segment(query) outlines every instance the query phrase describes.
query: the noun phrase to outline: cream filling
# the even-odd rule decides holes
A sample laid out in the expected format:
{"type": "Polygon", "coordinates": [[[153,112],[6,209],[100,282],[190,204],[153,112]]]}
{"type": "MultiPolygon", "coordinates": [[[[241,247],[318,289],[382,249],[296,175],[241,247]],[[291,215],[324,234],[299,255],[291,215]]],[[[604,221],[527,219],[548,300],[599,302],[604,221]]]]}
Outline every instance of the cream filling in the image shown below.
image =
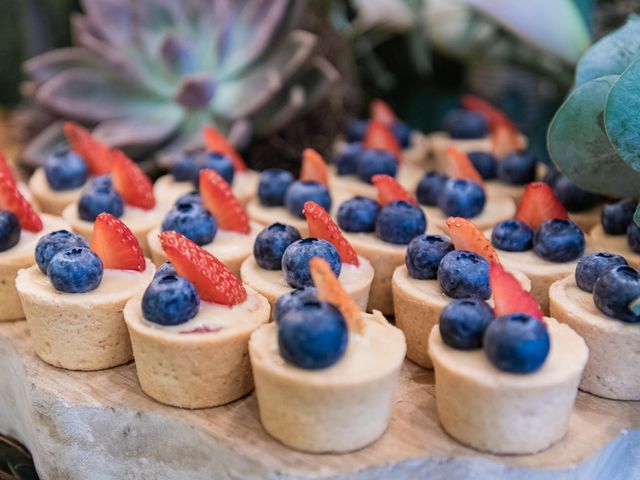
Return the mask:
{"type": "MultiPolygon", "coordinates": [[[[469,219],[480,228],[486,228],[499,222],[514,217],[516,210],[516,205],[512,198],[507,196],[491,195],[487,195],[486,202],[482,211],[474,217],[469,219]]],[[[433,206],[421,206],[428,220],[433,222],[440,226],[445,227],[445,223],[448,218],[440,208],[433,206]]]]}
{"type": "Polygon", "coordinates": [[[258,198],[254,198],[247,203],[247,212],[250,218],[255,221],[267,226],[277,222],[280,223],[290,225],[300,230],[306,231],[307,227],[306,219],[295,216],[286,208],[282,206],[268,207],[260,205],[258,198]]]}
{"type": "MultiPolygon", "coordinates": [[[[173,204],[179,197],[196,189],[192,182],[188,181],[176,181],[171,174],[167,174],[158,178],[154,185],[154,192],[158,198],[166,204],[173,204]]],[[[236,171],[231,185],[234,195],[242,201],[245,201],[254,195],[257,190],[259,178],[259,173],[252,170],[238,172],[236,171]]]]}
{"type": "Polygon", "coordinates": [[[605,232],[601,224],[594,226],[590,232],[590,236],[596,248],[602,251],[609,252],[624,256],[628,261],[637,262],[640,260],[640,254],[633,251],[630,246],[626,234],[616,235],[610,235],[605,232]]]}
{"type": "Polygon", "coordinates": [[[69,230],[70,226],[63,220],[59,217],[47,214],[39,214],[43,224],[43,229],[39,232],[32,232],[24,230],[21,231],[19,242],[14,246],[6,251],[0,252],[0,263],[7,261],[15,257],[19,257],[28,254],[34,254],[37,243],[41,237],[51,232],[64,229],[69,230]]]}
{"type": "Polygon", "coordinates": [[[31,191],[36,192],[38,197],[44,199],[53,197],[57,197],[59,199],[66,199],[70,203],[77,200],[81,195],[83,189],[87,182],[81,186],[70,190],[54,190],[48,183],[44,169],[43,167],[36,169],[29,181],[29,187],[31,191]]]}
{"type": "MultiPolygon", "coordinates": [[[[132,230],[144,230],[149,229],[161,223],[163,217],[166,209],[162,205],[158,200],[154,208],[147,210],[125,204],[123,214],[118,218],[132,230]]],[[[64,208],[63,217],[74,225],[79,225],[85,229],[92,229],[94,222],[85,221],[79,217],[78,210],[78,203],[76,202],[64,208]]]]}

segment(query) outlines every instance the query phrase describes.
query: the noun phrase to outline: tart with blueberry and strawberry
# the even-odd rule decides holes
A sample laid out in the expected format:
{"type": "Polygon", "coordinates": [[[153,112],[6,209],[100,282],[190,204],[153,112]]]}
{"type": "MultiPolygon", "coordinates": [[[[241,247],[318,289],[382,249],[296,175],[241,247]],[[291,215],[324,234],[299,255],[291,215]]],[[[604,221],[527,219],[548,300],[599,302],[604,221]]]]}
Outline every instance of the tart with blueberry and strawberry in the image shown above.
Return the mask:
{"type": "Polygon", "coordinates": [[[335,276],[330,265],[321,258],[313,258],[311,268],[319,299],[307,299],[281,313],[274,322],[261,327],[252,334],[249,344],[249,349],[261,422],[267,432],[288,447],[307,452],[346,452],[359,449],[377,440],[387,428],[390,420],[399,375],[406,349],[403,333],[388,323],[380,313],[366,314],[360,310],[335,276]]]}
{"type": "Polygon", "coordinates": [[[366,310],[374,272],[372,265],[366,258],[358,255],[325,209],[313,202],[305,202],[303,210],[308,226],[309,237],[303,239],[299,231],[290,225],[275,223],[264,229],[256,238],[252,255],[245,260],[241,268],[241,277],[244,282],[266,297],[272,306],[284,294],[295,288],[311,287],[313,283],[309,265],[310,259],[317,256],[325,259],[330,265],[344,288],[352,297],[361,310],[366,310]]]}
{"type": "Polygon", "coordinates": [[[594,226],[590,231],[590,240],[593,244],[595,248],[605,251],[612,252],[625,257],[630,262],[637,265],[640,261],[640,228],[634,223],[633,218],[637,205],[637,200],[629,198],[605,204],[602,209],[601,216],[599,224],[594,226]]]}
{"type": "Polygon", "coordinates": [[[439,420],[445,431],[458,441],[476,449],[497,454],[531,454],[544,450],[561,439],[566,433],[577,393],[578,385],[590,352],[583,339],[567,325],[560,323],[554,318],[544,317],[541,309],[530,294],[524,291],[515,277],[504,270],[501,265],[493,262],[490,268],[490,281],[493,294],[494,309],[478,299],[464,299],[452,301],[442,312],[438,323],[429,334],[429,350],[434,367],[436,403],[439,420]]]}
{"type": "Polygon", "coordinates": [[[214,407],[231,402],[249,393],[254,388],[248,354],[248,340],[253,331],[270,320],[270,305],[264,297],[245,285],[213,255],[177,232],[165,230],[159,239],[171,263],[161,266],[144,293],[128,302],[123,312],[130,335],[139,383],[146,394],[162,403],[183,408],[199,408],[214,407]]]}
{"type": "Polygon", "coordinates": [[[158,266],[166,261],[167,257],[162,247],[159,237],[160,231],[176,231],[211,253],[231,270],[235,275],[239,277],[241,264],[251,253],[255,238],[260,230],[260,226],[250,221],[243,205],[233,193],[229,185],[214,169],[204,169],[199,172],[199,193],[194,192],[183,195],[166,215],[160,227],[152,229],[148,234],[147,238],[152,260],[158,266]]]}
{"type": "Polygon", "coordinates": [[[35,250],[36,264],[17,273],[16,285],[24,310],[34,348],[40,358],[51,365],[72,370],[99,370],[123,364],[132,359],[132,351],[123,315],[123,308],[128,300],[142,291],[150,281],[156,269],[150,260],[144,258],[142,250],[134,236],[124,223],[106,212],[97,217],[91,246],[83,237],[65,230],[58,230],[42,237],[35,250]]]}

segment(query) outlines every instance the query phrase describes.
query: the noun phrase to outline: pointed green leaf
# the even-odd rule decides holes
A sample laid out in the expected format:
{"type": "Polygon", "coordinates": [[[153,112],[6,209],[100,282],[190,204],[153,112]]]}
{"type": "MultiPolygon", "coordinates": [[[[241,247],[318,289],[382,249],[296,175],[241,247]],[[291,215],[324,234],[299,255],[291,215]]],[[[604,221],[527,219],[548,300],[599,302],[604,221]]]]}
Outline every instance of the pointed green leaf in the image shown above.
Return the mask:
{"type": "Polygon", "coordinates": [[[636,315],[640,315],[640,297],[637,298],[629,304],[629,307],[632,312],[636,315]]]}
{"type": "Polygon", "coordinates": [[[634,221],[639,227],[640,225],[640,204],[639,204],[635,212],[634,217],[634,221]]]}

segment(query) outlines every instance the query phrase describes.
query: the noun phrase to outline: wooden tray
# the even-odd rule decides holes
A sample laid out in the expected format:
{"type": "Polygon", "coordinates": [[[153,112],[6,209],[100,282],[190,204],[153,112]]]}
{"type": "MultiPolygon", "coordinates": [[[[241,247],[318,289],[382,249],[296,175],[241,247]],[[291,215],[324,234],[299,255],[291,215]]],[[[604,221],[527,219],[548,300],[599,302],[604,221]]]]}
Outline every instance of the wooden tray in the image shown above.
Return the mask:
{"type": "Polygon", "coordinates": [[[31,449],[42,480],[65,479],[81,480],[132,479],[220,480],[233,479],[352,479],[356,480],[461,479],[626,479],[640,478],[640,402],[615,402],[580,392],[567,436],[555,446],[537,455],[501,457],[478,453],[459,444],[446,435],[439,425],[435,409],[433,373],[407,362],[403,369],[400,387],[390,428],[379,441],[360,451],[342,455],[310,455],[290,450],[268,436],[261,427],[254,394],[220,408],[190,411],[164,406],[148,398],[138,386],[134,364],[97,372],[73,372],[55,368],[39,360],[32,350],[25,321],[0,324],[0,432],[17,438],[31,449]]]}

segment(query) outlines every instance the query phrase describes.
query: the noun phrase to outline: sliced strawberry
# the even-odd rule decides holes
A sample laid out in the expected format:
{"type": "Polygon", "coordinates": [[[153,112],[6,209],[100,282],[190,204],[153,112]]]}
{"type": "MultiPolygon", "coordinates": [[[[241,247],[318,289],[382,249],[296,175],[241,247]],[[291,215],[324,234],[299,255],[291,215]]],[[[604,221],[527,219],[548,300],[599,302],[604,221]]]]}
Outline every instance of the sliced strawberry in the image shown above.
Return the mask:
{"type": "Polygon", "coordinates": [[[492,130],[499,125],[512,125],[512,123],[504,113],[487,101],[479,97],[472,95],[464,95],[461,100],[462,105],[465,109],[476,112],[484,116],[487,120],[492,130]]]}
{"type": "Polygon", "coordinates": [[[321,155],[315,150],[307,147],[303,152],[302,159],[302,163],[300,175],[300,180],[307,181],[315,181],[328,186],[328,169],[326,163],[321,155]]]}
{"type": "Polygon", "coordinates": [[[384,174],[377,174],[372,177],[372,182],[377,190],[378,202],[383,206],[393,201],[399,200],[403,200],[416,205],[418,204],[415,198],[408,192],[391,176],[384,174]]]}
{"type": "Polygon", "coordinates": [[[482,178],[465,152],[454,146],[449,146],[447,149],[447,154],[450,162],[452,173],[452,177],[460,179],[464,179],[473,181],[483,187],[485,186],[482,178]]]}
{"type": "Polygon", "coordinates": [[[544,323],[542,310],[536,301],[530,293],[524,290],[518,281],[512,274],[508,272],[498,263],[492,262],[490,266],[490,282],[494,304],[494,309],[496,316],[500,316],[515,313],[523,313],[531,315],[537,318],[544,323]]]}
{"type": "Polygon", "coordinates": [[[309,231],[309,236],[325,240],[334,245],[340,255],[342,263],[348,263],[358,266],[359,262],[358,257],[356,252],[325,209],[316,203],[311,201],[304,203],[303,212],[306,218],[309,231]]]}
{"type": "Polygon", "coordinates": [[[522,150],[525,147],[522,144],[521,139],[516,129],[511,126],[504,124],[499,124],[491,131],[492,148],[492,152],[497,159],[501,159],[512,153],[522,150]]]}
{"type": "Polygon", "coordinates": [[[15,176],[11,167],[4,154],[0,150],[0,171],[6,178],[10,180],[15,184],[16,182],[15,176]]]}
{"type": "Polygon", "coordinates": [[[549,185],[543,182],[532,182],[526,186],[515,215],[515,218],[522,221],[534,230],[541,224],[546,221],[552,219],[569,219],[567,211],[555,195],[549,185]]]}
{"type": "Polygon", "coordinates": [[[205,126],[204,133],[205,143],[207,150],[225,155],[231,160],[235,170],[239,172],[248,170],[248,167],[240,155],[236,150],[221,133],[212,126],[205,126]]]}
{"type": "Polygon", "coordinates": [[[64,133],[71,147],[85,162],[92,175],[103,175],[111,172],[113,155],[112,157],[109,147],[96,139],[89,131],[80,125],[71,121],[67,121],[64,125],[64,133]]]}
{"type": "Polygon", "coordinates": [[[334,305],[341,311],[347,323],[349,330],[362,334],[364,333],[365,325],[364,317],[353,299],[344,289],[334,274],[328,263],[323,259],[319,257],[313,257],[310,262],[310,269],[312,278],[317,291],[317,295],[320,300],[325,301],[334,305]]]}
{"type": "Polygon", "coordinates": [[[146,267],[144,255],[138,241],[129,228],[120,220],[109,213],[103,212],[97,216],[94,225],[93,236],[91,242],[91,248],[103,262],[104,268],[122,270],[144,271],[146,267]]]}
{"type": "Polygon", "coordinates": [[[398,122],[398,118],[392,108],[384,101],[380,99],[373,99],[370,103],[370,119],[384,124],[390,126],[398,122]]]}
{"type": "Polygon", "coordinates": [[[487,261],[499,263],[499,258],[489,239],[471,222],[465,218],[457,217],[449,217],[446,222],[449,232],[450,237],[455,246],[456,250],[464,250],[476,253],[484,257],[487,261]]]}
{"type": "Polygon", "coordinates": [[[402,148],[398,141],[388,126],[379,121],[371,120],[368,125],[363,142],[363,146],[368,149],[375,149],[388,151],[394,155],[397,161],[401,161],[402,148]]]}
{"type": "Polygon", "coordinates": [[[40,232],[43,228],[43,224],[41,219],[29,203],[19,191],[15,182],[14,178],[5,172],[0,172],[0,210],[7,210],[13,213],[18,219],[22,229],[33,232],[40,232]]]}
{"type": "Polygon", "coordinates": [[[161,246],[178,274],[193,283],[202,300],[228,306],[233,306],[244,302],[247,298],[247,292],[242,283],[230,270],[213,255],[182,235],[174,231],[165,231],[160,236],[161,246]]]}
{"type": "Polygon", "coordinates": [[[153,191],[153,186],[151,181],[135,162],[128,158],[121,150],[112,150],[113,164],[113,168],[112,172],[114,187],[121,196],[125,204],[141,208],[147,210],[154,208],[156,203],[153,191]]]}
{"type": "Polygon", "coordinates": [[[200,170],[199,179],[200,190],[203,202],[207,210],[215,217],[219,227],[225,230],[234,231],[244,234],[249,234],[251,230],[248,216],[244,207],[240,201],[235,197],[229,185],[215,170],[209,169],[200,170]]]}

